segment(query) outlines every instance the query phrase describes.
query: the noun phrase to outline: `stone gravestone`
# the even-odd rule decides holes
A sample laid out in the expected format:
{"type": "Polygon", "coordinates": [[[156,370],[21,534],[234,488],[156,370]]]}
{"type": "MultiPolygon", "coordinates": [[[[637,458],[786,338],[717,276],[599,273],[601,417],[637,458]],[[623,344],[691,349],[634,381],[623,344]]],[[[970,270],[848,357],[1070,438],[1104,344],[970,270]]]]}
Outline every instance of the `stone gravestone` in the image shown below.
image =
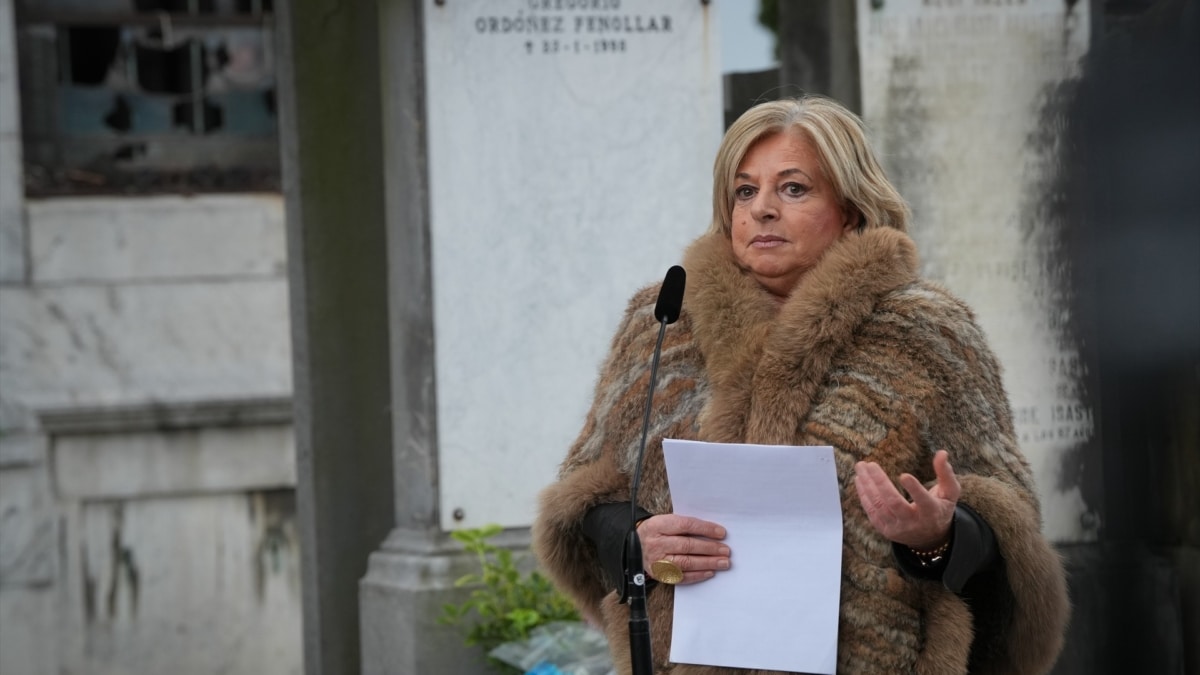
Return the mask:
{"type": "Polygon", "coordinates": [[[1062,127],[1061,106],[1078,74],[1088,45],[1089,3],[1057,0],[858,0],[858,28],[862,68],[863,113],[887,169],[914,210],[913,232],[928,276],[941,281],[971,304],[1003,366],[1021,446],[1037,475],[1047,534],[1058,543],[1094,539],[1098,522],[1080,490],[1077,456],[1094,431],[1091,412],[1082,402],[1080,358],[1067,333],[1068,310],[1061,257],[1054,248],[1056,220],[1056,161],[1062,127]]]}
{"type": "Polygon", "coordinates": [[[697,0],[452,0],[425,3],[426,76],[441,522],[443,530],[483,525],[528,526],[533,518],[536,492],[554,479],[557,466],[581,426],[601,359],[630,294],[677,263],[686,243],[706,230],[710,212],[711,164],[721,132],[720,65],[713,8],[697,0]]]}
{"type": "Polygon", "coordinates": [[[407,2],[381,3],[384,147],[388,191],[393,393],[397,404],[395,446],[396,524],[360,583],[363,673],[476,672],[483,662],[463,648],[461,637],[434,622],[444,602],[461,599],[452,582],[475,565],[448,540],[448,531],[494,523],[510,528],[496,543],[516,547],[527,545],[538,492],[550,482],[584,420],[599,366],[630,294],[645,284],[657,282],[710,220],[711,164],[722,133],[720,71],[715,10],[702,0],[422,0],[417,10],[407,2]],[[427,223],[421,201],[428,197],[427,223]]]}

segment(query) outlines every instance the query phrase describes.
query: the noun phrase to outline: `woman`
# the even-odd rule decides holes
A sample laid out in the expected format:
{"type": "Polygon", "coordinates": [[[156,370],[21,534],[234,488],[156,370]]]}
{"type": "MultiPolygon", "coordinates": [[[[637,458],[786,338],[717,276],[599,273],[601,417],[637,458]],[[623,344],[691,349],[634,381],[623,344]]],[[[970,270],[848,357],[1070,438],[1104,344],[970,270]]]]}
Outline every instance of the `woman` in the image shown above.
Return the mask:
{"type": "MultiPolygon", "coordinates": [[[[684,255],[688,284],[682,316],[667,332],[639,501],[639,529],[646,569],[660,581],[647,591],[656,673],[676,675],[731,673],[738,670],[668,662],[674,591],[670,583],[702,583],[736,564],[722,525],[672,513],[661,449],[662,437],[734,443],[834,446],[844,525],[838,673],[1035,673],[1049,671],[1061,647],[1068,607],[1061,561],[1040,533],[1040,512],[1029,467],[1017,448],[1000,369],[968,307],[944,289],[919,277],[915,245],[905,233],[909,211],[870,151],[859,118],[830,100],[810,97],[762,104],[745,113],[728,131],[715,158],[712,226],[684,255]]],[[[629,486],[637,452],[650,358],[658,329],[652,314],[658,288],[650,287],[633,296],[602,370],[592,408],[554,483],[544,491],[534,528],[535,550],[550,576],[608,635],[619,673],[629,671],[627,607],[620,605],[621,551],[629,518],[629,486]]]]}

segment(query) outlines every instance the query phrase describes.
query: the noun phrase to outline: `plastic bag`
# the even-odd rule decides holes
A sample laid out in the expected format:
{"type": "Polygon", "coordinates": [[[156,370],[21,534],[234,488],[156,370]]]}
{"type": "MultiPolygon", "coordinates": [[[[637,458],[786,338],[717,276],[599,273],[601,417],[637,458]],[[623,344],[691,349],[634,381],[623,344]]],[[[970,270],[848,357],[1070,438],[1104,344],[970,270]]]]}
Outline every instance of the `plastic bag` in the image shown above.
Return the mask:
{"type": "Polygon", "coordinates": [[[601,632],[580,622],[553,622],[533,629],[527,640],[503,643],[489,652],[490,656],[507,664],[521,669],[528,675],[610,675],[615,673],[605,637],[601,632]]]}

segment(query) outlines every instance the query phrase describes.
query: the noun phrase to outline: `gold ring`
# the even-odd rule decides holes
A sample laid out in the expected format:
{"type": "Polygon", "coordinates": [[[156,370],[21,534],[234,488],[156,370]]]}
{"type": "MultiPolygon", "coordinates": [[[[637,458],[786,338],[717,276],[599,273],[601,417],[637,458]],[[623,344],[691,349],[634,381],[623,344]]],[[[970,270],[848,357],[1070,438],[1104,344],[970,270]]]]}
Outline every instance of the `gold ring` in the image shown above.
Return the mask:
{"type": "Polygon", "coordinates": [[[654,578],[663,583],[670,585],[676,584],[683,580],[684,574],[681,568],[676,564],[666,559],[653,562],[651,566],[651,573],[654,578]]]}

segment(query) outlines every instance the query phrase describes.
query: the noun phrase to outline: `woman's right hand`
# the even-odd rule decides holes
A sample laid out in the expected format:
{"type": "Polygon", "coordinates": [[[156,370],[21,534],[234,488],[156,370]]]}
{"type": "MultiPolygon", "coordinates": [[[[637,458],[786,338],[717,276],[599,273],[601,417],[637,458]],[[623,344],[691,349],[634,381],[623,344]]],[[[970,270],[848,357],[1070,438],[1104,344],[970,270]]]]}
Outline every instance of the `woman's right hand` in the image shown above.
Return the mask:
{"type": "Polygon", "coordinates": [[[721,542],[727,534],[725,528],[715,523],[695,518],[673,514],[663,514],[650,517],[640,522],[637,529],[642,545],[644,568],[650,576],[651,565],[656,561],[668,560],[681,568],[684,574],[681,584],[689,584],[712,578],[717,571],[726,570],[730,568],[730,548],[721,542]]]}

